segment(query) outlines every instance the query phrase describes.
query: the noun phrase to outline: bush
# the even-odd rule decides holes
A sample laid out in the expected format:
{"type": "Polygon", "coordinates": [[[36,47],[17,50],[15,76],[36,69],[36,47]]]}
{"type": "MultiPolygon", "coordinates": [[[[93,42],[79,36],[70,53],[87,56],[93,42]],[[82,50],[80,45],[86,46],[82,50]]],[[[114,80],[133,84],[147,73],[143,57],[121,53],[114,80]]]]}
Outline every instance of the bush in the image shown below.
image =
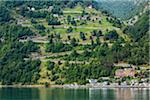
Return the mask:
{"type": "Polygon", "coordinates": [[[69,33],[73,32],[73,28],[71,27],[70,26],[67,30],[67,33],[69,33]]]}
{"type": "Polygon", "coordinates": [[[49,87],[51,85],[47,82],[45,82],[44,86],[47,87],[49,87]]]}
{"type": "Polygon", "coordinates": [[[104,38],[107,40],[109,39],[112,40],[110,39],[114,40],[117,40],[119,36],[117,32],[115,31],[117,30],[113,30],[109,32],[108,31],[108,35],[107,33],[104,38]]]}
{"type": "Polygon", "coordinates": [[[55,84],[62,85],[65,83],[61,80],[56,80],[55,84]]]}
{"type": "Polygon", "coordinates": [[[82,40],[86,40],[85,34],[82,32],[80,32],[80,37],[82,40]]]}
{"type": "Polygon", "coordinates": [[[36,29],[44,31],[46,29],[44,25],[42,25],[38,24],[40,25],[35,25],[35,27],[36,29]]]}
{"type": "Polygon", "coordinates": [[[0,22],[8,22],[12,19],[10,15],[10,11],[4,6],[0,5],[0,22]]]}
{"type": "Polygon", "coordinates": [[[55,64],[56,63],[52,62],[49,61],[47,65],[48,66],[47,69],[49,70],[53,70],[54,66],[55,68],[55,64]]]}

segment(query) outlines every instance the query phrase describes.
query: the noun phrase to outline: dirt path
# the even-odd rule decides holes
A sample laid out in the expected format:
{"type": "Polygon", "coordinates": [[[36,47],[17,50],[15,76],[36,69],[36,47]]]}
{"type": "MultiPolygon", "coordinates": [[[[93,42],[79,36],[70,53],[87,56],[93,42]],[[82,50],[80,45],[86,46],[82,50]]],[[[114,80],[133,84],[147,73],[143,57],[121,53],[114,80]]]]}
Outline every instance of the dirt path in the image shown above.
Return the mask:
{"type": "MultiPolygon", "coordinates": [[[[37,55],[31,57],[34,59],[42,59],[50,57],[56,57],[60,56],[69,55],[73,52],[71,51],[65,51],[67,52],[54,53],[46,53],[43,55],[37,55]]],[[[78,50],[78,51],[76,52],[80,54],[84,52],[84,50],[78,50]]],[[[33,55],[34,55],[34,54],[33,53],[33,55]]]]}
{"type": "MultiPolygon", "coordinates": [[[[52,61],[50,62],[59,63],[57,62],[63,63],[68,62],[66,60],[54,59],[41,59],[42,62],[52,61]]],[[[89,62],[85,61],[68,61],[69,64],[89,64],[89,62]]]]}

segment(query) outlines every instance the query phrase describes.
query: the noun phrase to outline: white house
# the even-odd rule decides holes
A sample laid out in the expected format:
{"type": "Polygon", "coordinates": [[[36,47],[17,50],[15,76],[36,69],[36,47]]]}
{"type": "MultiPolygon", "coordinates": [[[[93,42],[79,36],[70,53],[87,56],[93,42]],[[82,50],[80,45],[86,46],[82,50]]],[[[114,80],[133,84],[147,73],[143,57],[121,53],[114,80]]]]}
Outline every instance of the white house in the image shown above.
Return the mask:
{"type": "Polygon", "coordinates": [[[93,8],[92,5],[89,5],[88,8],[91,9],[93,8]]]}
{"type": "Polygon", "coordinates": [[[31,11],[35,11],[35,8],[33,7],[32,6],[31,11]]]}
{"type": "Polygon", "coordinates": [[[96,84],[97,82],[97,80],[95,79],[90,79],[88,80],[90,84],[96,84]]]}

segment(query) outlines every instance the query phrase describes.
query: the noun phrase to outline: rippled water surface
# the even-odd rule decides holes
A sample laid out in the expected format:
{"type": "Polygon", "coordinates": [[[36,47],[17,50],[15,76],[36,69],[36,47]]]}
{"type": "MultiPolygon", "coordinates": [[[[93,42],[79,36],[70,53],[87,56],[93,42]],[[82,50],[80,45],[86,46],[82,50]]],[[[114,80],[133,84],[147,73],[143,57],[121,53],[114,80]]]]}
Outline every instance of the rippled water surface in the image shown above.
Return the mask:
{"type": "Polygon", "coordinates": [[[108,89],[105,88],[101,89],[96,89],[92,88],[88,89],[69,89],[51,88],[0,88],[0,100],[150,100],[149,97],[149,89],[128,88],[124,88],[108,89]]]}

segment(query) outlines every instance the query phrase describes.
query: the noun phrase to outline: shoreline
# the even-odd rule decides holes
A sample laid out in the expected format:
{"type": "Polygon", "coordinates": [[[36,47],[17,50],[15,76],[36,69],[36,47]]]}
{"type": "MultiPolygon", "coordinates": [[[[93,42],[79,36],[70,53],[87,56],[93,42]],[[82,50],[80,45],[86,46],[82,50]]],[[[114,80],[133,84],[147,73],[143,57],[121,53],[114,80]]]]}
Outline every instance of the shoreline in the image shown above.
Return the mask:
{"type": "Polygon", "coordinates": [[[123,85],[111,86],[112,85],[99,86],[89,85],[91,86],[85,85],[72,85],[68,84],[70,85],[51,85],[46,87],[45,85],[0,85],[0,88],[65,88],[63,89],[68,88],[72,89],[76,89],[80,88],[78,89],[83,88],[149,88],[150,90],[150,86],[132,86],[128,85],[122,86],[123,85]]]}

